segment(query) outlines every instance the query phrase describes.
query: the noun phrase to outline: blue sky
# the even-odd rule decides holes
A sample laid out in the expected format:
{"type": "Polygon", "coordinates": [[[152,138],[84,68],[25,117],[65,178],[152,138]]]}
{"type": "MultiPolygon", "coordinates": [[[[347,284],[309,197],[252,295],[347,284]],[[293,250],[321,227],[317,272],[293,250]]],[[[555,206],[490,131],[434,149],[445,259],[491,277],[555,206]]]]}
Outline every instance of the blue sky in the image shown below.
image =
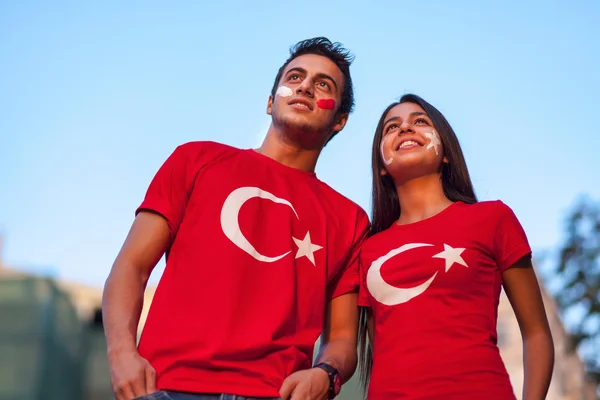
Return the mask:
{"type": "Polygon", "coordinates": [[[288,55],[288,48],[298,40],[323,35],[344,44],[357,55],[352,70],[356,94],[356,110],[343,131],[325,148],[316,170],[320,178],[368,210],[370,189],[370,146],[376,123],[386,105],[406,92],[420,94],[444,113],[459,136],[480,199],[501,199],[514,209],[521,221],[537,254],[559,244],[564,214],[581,193],[600,200],[599,128],[595,118],[600,102],[599,2],[589,1],[478,2],[336,2],[243,2],[155,1],[55,2],[7,1],[0,3],[0,216],[0,232],[5,235],[4,260],[16,267],[101,286],[133,220],[133,214],[156,170],[177,145],[192,140],[213,140],[244,148],[258,146],[270,121],[264,110],[276,71],[288,55]]]}

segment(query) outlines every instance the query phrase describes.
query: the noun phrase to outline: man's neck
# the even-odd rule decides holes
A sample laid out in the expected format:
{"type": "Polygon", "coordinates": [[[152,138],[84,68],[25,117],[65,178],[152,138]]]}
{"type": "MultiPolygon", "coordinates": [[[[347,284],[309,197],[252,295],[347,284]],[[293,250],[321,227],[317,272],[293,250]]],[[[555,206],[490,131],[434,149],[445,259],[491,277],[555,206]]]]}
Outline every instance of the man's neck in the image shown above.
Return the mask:
{"type": "Polygon", "coordinates": [[[304,171],[309,172],[314,172],[322,147],[308,149],[303,148],[289,140],[285,140],[285,136],[275,131],[272,124],[261,146],[256,151],[279,162],[284,165],[304,171]]]}
{"type": "Polygon", "coordinates": [[[398,185],[397,190],[401,210],[401,214],[398,223],[402,225],[417,222],[431,217],[442,211],[452,203],[444,194],[439,173],[424,176],[408,180],[398,185]]]}

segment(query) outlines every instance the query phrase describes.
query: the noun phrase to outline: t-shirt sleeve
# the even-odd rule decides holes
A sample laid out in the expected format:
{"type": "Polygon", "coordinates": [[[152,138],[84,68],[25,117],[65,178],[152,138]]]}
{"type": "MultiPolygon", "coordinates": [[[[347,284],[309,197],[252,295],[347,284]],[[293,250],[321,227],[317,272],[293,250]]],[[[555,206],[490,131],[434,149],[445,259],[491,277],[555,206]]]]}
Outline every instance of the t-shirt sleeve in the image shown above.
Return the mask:
{"type": "Polygon", "coordinates": [[[367,270],[362,258],[359,255],[359,277],[360,281],[358,301],[358,306],[368,307],[372,307],[369,300],[367,287],[366,282],[367,270]]]}
{"type": "Polygon", "coordinates": [[[365,239],[369,230],[369,221],[365,212],[361,208],[356,218],[351,247],[345,264],[338,274],[327,286],[327,300],[329,301],[341,295],[348,293],[357,291],[359,284],[359,267],[358,269],[360,247],[365,239]]]}
{"type": "Polygon", "coordinates": [[[521,258],[527,255],[531,255],[531,249],[525,231],[511,208],[502,202],[498,200],[497,216],[498,220],[494,238],[494,248],[496,263],[501,273],[510,267],[521,258]]]}
{"type": "Polygon", "coordinates": [[[136,210],[135,215],[142,211],[149,211],[157,213],[166,219],[170,230],[171,238],[173,238],[178,230],[193,186],[194,178],[193,166],[189,152],[189,146],[184,145],[177,147],[174,151],[161,166],[148,187],[144,200],[136,210]]]}

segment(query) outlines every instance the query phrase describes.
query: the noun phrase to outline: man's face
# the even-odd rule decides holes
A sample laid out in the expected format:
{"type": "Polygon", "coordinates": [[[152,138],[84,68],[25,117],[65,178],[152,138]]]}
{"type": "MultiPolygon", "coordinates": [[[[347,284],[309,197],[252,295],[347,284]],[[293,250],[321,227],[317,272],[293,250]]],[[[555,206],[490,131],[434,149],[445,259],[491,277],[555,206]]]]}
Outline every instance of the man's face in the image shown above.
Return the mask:
{"type": "Polygon", "coordinates": [[[297,57],[288,64],[282,74],[275,97],[269,97],[267,113],[272,116],[274,125],[294,136],[300,135],[299,140],[312,142],[326,140],[335,131],[340,131],[345,124],[348,114],[338,115],[344,88],[344,75],[334,62],[327,58],[319,55],[308,54],[297,57]]]}

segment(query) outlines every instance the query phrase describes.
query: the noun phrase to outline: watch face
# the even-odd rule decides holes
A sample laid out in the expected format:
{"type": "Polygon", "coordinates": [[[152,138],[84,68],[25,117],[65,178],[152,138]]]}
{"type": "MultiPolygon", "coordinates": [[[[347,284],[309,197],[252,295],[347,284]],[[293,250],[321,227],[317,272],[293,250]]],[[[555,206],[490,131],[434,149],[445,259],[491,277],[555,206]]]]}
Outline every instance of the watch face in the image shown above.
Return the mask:
{"type": "Polygon", "coordinates": [[[342,385],[341,384],[341,379],[339,374],[336,374],[334,377],[334,391],[336,395],[339,394],[342,385]]]}

